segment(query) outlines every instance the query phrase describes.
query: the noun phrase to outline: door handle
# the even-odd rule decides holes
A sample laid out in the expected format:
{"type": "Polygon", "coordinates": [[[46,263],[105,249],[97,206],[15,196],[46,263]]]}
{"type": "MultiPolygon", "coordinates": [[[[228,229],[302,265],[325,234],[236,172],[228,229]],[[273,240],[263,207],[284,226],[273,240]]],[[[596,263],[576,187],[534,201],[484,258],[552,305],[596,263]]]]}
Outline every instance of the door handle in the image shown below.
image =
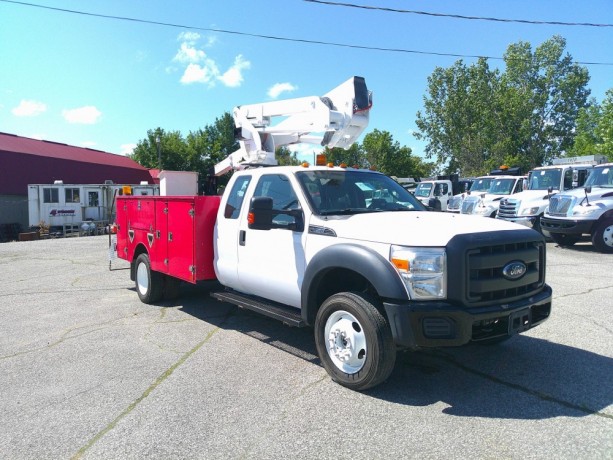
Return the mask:
{"type": "Polygon", "coordinates": [[[244,246],[245,246],[246,235],[246,231],[244,230],[240,230],[239,233],[239,245],[244,246]]]}

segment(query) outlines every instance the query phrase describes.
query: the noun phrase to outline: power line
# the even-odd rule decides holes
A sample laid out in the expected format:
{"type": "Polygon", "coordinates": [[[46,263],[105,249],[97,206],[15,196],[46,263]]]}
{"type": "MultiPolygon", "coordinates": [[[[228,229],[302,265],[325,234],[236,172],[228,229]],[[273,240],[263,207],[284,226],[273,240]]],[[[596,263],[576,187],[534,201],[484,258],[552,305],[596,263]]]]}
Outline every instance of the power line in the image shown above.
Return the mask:
{"type": "Polygon", "coordinates": [[[325,5],[347,7],[370,10],[376,10],[388,12],[411,14],[439,17],[468,20],[475,20],[490,21],[508,23],[517,23],[535,25],[581,26],[584,27],[613,27],[613,24],[604,24],[576,22],[544,21],[529,20],[521,19],[508,19],[489,17],[468,16],[464,15],[437,13],[413,10],[394,9],[394,8],[360,5],[349,3],[336,2],[320,0],[302,0],[306,2],[316,3],[325,5]]]}
{"type": "MultiPolygon", "coordinates": [[[[202,27],[148,20],[143,19],[95,13],[47,6],[14,0],[0,0],[0,2],[15,4],[79,15],[139,23],[184,29],[230,34],[272,40],[311,44],[329,46],[376,51],[447,57],[464,58],[481,58],[495,60],[504,60],[504,58],[493,56],[449,53],[414,50],[399,48],[376,47],[343,43],[292,38],[243,32],[224,29],[202,27]]],[[[583,65],[592,65],[613,66],[613,62],[596,62],[574,61],[578,64],[583,65]]]]}

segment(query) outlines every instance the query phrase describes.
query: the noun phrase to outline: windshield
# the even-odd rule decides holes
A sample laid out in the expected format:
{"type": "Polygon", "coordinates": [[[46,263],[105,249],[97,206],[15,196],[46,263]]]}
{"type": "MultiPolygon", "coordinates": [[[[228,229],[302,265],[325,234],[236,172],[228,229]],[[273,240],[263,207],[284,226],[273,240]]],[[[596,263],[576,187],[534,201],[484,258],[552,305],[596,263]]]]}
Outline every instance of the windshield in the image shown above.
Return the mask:
{"type": "Polygon", "coordinates": [[[587,186],[609,188],[613,188],[613,168],[609,166],[605,167],[595,167],[591,172],[584,185],[587,186]]]}
{"type": "Polygon", "coordinates": [[[490,187],[492,180],[491,178],[477,178],[472,184],[469,190],[472,192],[487,192],[490,187]]]}
{"type": "Polygon", "coordinates": [[[415,196],[422,197],[428,197],[432,188],[433,184],[431,183],[419,183],[414,192],[415,196]]]}
{"type": "Polygon", "coordinates": [[[511,194],[516,181],[516,179],[493,179],[488,192],[489,194],[500,195],[507,195],[511,194]]]}
{"type": "Polygon", "coordinates": [[[422,211],[426,209],[413,195],[392,179],[380,173],[358,170],[313,170],[297,172],[297,176],[305,195],[309,201],[314,212],[319,215],[351,214],[386,211],[408,211],[417,210],[422,211]]]}
{"type": "Polygon", "coordinates": [[[560,190],[561,175],[562,173],[561,169],[547,169],[549,170],[532,171],[530,174],[529,190],[548,190],[549,187],[551,187],[555,190],[560,190]]]}

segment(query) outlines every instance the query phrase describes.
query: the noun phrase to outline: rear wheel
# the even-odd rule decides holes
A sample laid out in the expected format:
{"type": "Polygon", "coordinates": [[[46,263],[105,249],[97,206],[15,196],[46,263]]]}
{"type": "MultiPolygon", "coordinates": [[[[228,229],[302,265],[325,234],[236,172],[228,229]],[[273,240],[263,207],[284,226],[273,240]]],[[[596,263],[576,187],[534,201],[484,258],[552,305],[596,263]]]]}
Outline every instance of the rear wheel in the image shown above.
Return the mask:
{"type": "Polygon", "coordinates": [[[580,240],[580,236],[574,235],[565,234],[557,233],[550,233],[552,240],[560,246],[572,246],[580,240]]]}
{"type": "Polygon", "coordinates": [[[592,244],[599,252],[604,253],[613,253],[613,217],[609,217],[602,221],[595,229],[592,235],[592,244]]]}
{"type": "Polygon", "coordinates": [[[162,275],[161,273],[151,270],[149,256],[145,253],[138,255],[135,264],[135,284],[136,290],[140,299],[143,303],[150,304],[158,301],[162,298],[164,285],[162,275]]]}
{"type": "Polygon", "coordinates": [[[319,356],[325,368],[332,380],[350,389],[361,391],[375,386],[387,379],[394,368],[396,351],[388,322],[375,306],[377,302],[361,293],[340,293],[332,296],[325,301],[318,312],[315,323],[315,340],[319,356]]]}

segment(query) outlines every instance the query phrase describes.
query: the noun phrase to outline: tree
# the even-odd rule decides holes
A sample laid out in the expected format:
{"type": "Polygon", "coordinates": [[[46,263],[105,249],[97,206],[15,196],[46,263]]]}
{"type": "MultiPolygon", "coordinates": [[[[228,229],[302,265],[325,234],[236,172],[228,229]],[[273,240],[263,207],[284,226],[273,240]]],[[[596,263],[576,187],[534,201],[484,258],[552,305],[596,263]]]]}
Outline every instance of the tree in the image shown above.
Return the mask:
{"type": "MultiPolygon", "coordinates": [[[[518,132],[516,145],[518,157],[525,166],[532,167],[548,163],[554,158],[560,156],[574,144],[574,130],[580,109],[586,106],[590,91],[587,87],[589,76],[587,69],[573,62],[572,57],[564,52],[566,40],[559,36],[555,36],[540,46],[532,54],[529,43],[521,42],[509,47],[504,57],[507,68],[502,81],[503,86],[507,92],[520,97],[524,104],[520,106],[519,117],[528,116],[518,132]]],[[[515,151],[506,153],[514,155],[515,151]]],[[[503,104],[507,102],[503,97],[503,104]]]]}
{"type": "Polygon", "coordinates": [[[458,172],[465,175],[478,175],[504,164],[511,166],[521,166],[526,170],[547,163],[554,157],[559,156],[573,144],[575,122],[581,108],[586,106],[589,91],[586,87],[589,77],[587,70],[573,62],[571,56],[563,53],[566,43],[562,37],[555,36],[533,51],[528,43],[522,42],[509,46],[504,56],[506,71],[491,70],[486,59],[482,58],[468,67],[460,60],[448,69],[436,68],[428,80],[428,95],[424,97],[424,110],[417,113],[418,139],[427,139],[426,158],[436,158],[448,172],[458,172]]]}
{"type": "MultiPolygon", "coordinates": [[[[238,142],[234,139],[234,122],[230,113],[226,112],[212,124],[191,132],[184,138],[179,131],[166,132],[161,128],[147,131],[147,138],[139,141],[133,153],[130,157],[143,166],[149,168],[158,168],[158,155],[156,139],[160,139],[161,169],[180,171],[191,171],[198,172],[201,189],[211,176],[211,171],[214,165],[239,148],[238,142]]],[[[225,184],[230,176],[227,175],[216,180],[220,184],[225,184]]]]}
{"type": "Polygon", "coordinates": [[[130,157],[135,161],[147,168],[155,169],[159,167],[161,161],[161,169],[174,170],[186,170],[185,158],[187,151],[185,141],[179,131],[171,131],[167,132],[159,127],[154,130],[147,130],[147,138],[138,142],[136,147],[130,157]],[[159,140],[159,152],[161,159],[158,159],[158,138],[159,140]]]}
{"type": "Polygon", "coordinates": [[[297,157],[297,153],[291,151],[288,147],[282,146],[277,148],[275,153],[275,157],[279,165],[283,166],[300,165],[301,161],[297,157]]]}
{"type": "Polygon", "coordinates": [[[607,91],[605,98],[601,106],[594,100],[586,107],[581,110],[578,117],[575,140],[573,147],[569,150],[568,155],[573,156],[600,154],[606,155],[610,161],[613,161],[613,88],[607,91]]]}
{"type": "Polygon", "coordinates": [[[396,141],[394,141],[392,136],[389,132],[376,130],[365,135],[361,148],[364,153],[366,164],[377,169],[387,175],[399,177],[424,177],[430,175],[433,169],[433,165],[424,162],[418,157],[413,156],[410,147],[402,146],[396,141]]]}

